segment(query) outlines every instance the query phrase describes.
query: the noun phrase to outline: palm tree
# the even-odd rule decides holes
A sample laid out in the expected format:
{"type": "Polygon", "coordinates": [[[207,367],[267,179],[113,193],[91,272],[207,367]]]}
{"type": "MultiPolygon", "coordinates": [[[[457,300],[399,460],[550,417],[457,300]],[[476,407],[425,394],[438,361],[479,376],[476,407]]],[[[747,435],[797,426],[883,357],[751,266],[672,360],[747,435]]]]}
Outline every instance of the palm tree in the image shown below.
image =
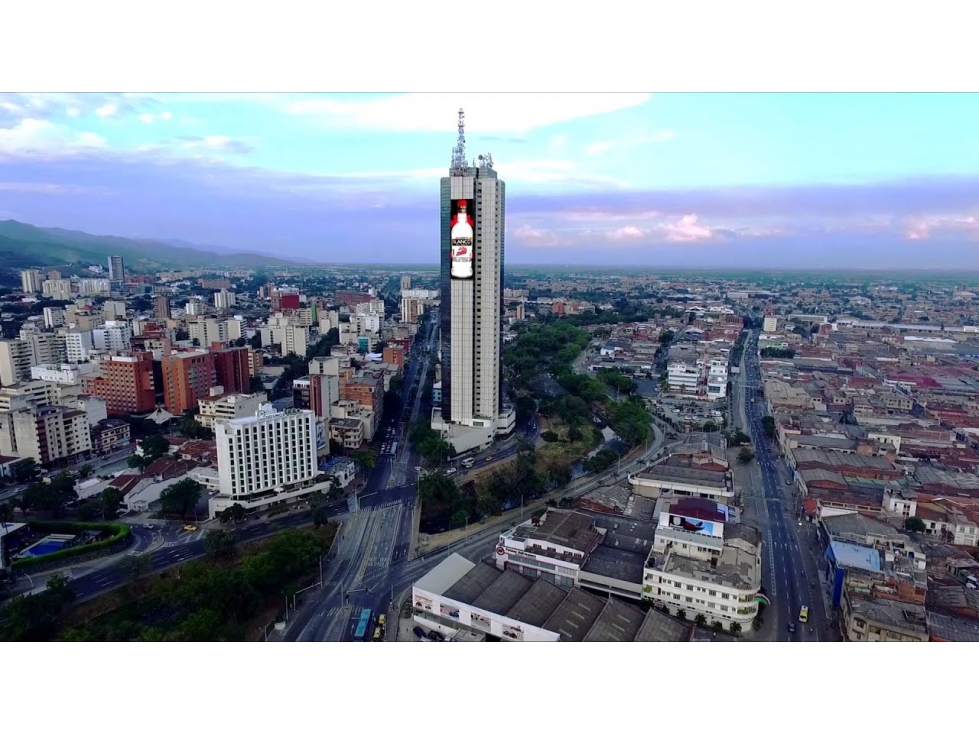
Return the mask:
{"type": "Polygon", "coordinates": [[[730,624],[730,632],[736,636],[740,635],[742,628],[741,624],[735,621],[730,624]]]}
{"type": "Polygon", "coordinates": [[[681,609],[679,609],[676,613],[676,615],[677,619],[681,620],[685,620],[686,618],[686,614],[685,610],[681,609]]]}
{"type": "Polygon", "coordinates": [[[704,626],[706,623],[706,619],[705,614],[699,613],[695,616],[694,621],[697,626],[704,626]]]}

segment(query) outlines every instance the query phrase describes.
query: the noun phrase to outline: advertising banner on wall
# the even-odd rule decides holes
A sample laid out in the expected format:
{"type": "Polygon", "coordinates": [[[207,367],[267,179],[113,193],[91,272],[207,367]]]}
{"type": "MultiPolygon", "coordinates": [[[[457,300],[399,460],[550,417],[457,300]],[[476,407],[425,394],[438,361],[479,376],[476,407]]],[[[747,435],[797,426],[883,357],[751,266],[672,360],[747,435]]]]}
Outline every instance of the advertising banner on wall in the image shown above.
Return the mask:
{"type": "Polygon", "coordinates": [[[473,260],[474,226],[473,214],[474,210],[474,200],[453,200],[451,204],[450,235],[451,245],[450,260],[450,273],[452,278],[466,280],[474,278],[473,260]]]}
{"type": "Polygon", "coordinates": [[[440,606],[440,612],[441,616],[450,618],[455,619],[459,619],[460,614],[460,610],[453,606],[443,603],[440,606]]]}
{"type": "Polygon", "coordinates": [[[714,524],[711,522],[674,515],[670,515],[670,526],[675,528],[689,532],[707,535],[714,535],[714,524]]]}
{"type": "Polygon", "coordinates": [[[426,597],[416,593],[414,606],[425,611],[432,612],[433,610],[433,601],[426,597]]]}
{"type": "Polygon", "coordinates": [[[521,627],[509,624],[504,624],[502,629],[504,637],[514,641],[523,641],[524,635],[523,631],[521,627]]]}

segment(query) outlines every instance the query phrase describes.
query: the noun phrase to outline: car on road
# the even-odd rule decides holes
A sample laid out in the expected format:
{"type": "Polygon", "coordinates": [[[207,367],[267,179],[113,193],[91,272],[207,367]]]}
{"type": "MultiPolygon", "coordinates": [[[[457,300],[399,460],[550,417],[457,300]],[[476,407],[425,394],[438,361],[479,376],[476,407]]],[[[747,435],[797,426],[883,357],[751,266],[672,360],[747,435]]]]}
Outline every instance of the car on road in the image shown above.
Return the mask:
{"type": "Polygon", "coordinates": [[[197,530],[197,527],[193,525],[185,525],[183,528],[184,531],[189,532],[193,532],[197,530]]]}
{"type": "Polygon", "coordinates": [[[790,634],[794,634],[796,630],[796,626],[794,622],[789,622],[787,626],[788,627],[788,631],[790,634]]]}
{"type": "Polygon", "coordinates": [[[142,527],[145,529],[149,529],[150,530],[154,529],[155,526],[150,523],[144,523],[142,527]]]}

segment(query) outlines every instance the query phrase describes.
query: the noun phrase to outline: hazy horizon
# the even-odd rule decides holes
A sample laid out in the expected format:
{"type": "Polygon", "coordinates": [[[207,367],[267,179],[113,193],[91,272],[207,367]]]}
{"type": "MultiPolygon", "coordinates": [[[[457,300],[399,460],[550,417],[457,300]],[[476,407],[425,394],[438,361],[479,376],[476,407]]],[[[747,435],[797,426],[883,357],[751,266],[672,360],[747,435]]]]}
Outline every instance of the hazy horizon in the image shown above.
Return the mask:
{"type": "Polygon", "coordinates": [[[468,156],[491,152],[507,189],[507,264],[514,266],[632,266],[650,268],[908,270],[924,268],[979,269],[979,150],[971,142],[969,123],[979,109],[979,96],[932,94],[634,94],[526,95],[0,94],[0,218],[97,234],[174,241],[182,245],[300,258],[321,263],[428,265],[438,261],[439,178],[447,174],[458,107],[466,108],[468,156]]]}

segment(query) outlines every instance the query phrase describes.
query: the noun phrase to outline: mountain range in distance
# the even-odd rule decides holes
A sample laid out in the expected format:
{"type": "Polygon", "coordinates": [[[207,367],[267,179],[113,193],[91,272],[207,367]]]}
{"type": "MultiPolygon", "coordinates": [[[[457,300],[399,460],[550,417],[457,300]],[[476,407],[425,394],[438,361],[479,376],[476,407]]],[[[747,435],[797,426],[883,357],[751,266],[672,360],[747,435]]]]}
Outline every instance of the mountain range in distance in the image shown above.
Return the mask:
{"type": "Polygon", "coordinates": [[[174,240],[160,240],[99,235],[58,228],[43,228],[13,220],[0,221],[0,267],[11,269],[24,269],[34,267],[53,267],[84,263],[106,265],[109,255],[123,256],[128,270],[150,272],[167,268],[242,267],[284,267],[317,264],[309,259],[275,257],[259,253],[238,251],[216,246],[206,246],[174,240]]]}

